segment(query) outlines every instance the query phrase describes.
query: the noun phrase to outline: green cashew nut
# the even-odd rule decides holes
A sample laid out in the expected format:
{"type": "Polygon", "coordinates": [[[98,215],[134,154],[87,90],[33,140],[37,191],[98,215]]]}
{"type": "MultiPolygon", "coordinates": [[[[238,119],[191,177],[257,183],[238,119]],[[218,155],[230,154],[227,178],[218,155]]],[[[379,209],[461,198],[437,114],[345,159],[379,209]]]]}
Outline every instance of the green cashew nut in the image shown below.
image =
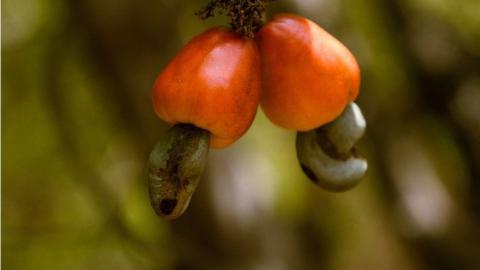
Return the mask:
{"type": "Polygon", "coordinates": [[[151,204],[157,215],[168,220],[178,218],[186,209],[202,175],[206,162],[209,149],[210,135],[208,131],[198,128],[192,125],[180,124],[171,128],[159,141],[154,148],[150,155],[148,163],[148,184],[150,200],[151,204]]]}

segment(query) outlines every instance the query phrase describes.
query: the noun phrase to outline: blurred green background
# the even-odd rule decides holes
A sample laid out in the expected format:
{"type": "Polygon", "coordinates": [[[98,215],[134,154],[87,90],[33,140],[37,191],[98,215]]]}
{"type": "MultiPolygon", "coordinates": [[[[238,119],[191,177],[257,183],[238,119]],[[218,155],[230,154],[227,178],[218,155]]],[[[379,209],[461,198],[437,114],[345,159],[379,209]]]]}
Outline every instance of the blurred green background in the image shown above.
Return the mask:
{"type": "Polygon", "coordinates": [[[362,69],[362,90],[358,101],[368,121],[368,132],[358,147],[369,160],[369,170],[363,182],[352,191],[339,194],[328,193],[314,186],[302,173],[296,161],[293,133],[273,126],[260,110],[250,131],[233,146],[225,150],[211,151],[207,171],[185,215],[177,221],[165,222],[156,217],[150,207],[146,191],[145,162],[152,146],[167,126],[155,117],[151,106],[150,89],[158,72],[190,38],[211,26],[229,22],[223,15],[203,22],[193,15],[207,0],[183,1],[162,0],[3,0],[2,9],[2,269],[327,269],[331,270],[368,269],[480,269],[480,0],[279,0],[269,5],[268,17],[277,12],[294,12],[314,20],[347,45],[357,57],[362,69]]]}

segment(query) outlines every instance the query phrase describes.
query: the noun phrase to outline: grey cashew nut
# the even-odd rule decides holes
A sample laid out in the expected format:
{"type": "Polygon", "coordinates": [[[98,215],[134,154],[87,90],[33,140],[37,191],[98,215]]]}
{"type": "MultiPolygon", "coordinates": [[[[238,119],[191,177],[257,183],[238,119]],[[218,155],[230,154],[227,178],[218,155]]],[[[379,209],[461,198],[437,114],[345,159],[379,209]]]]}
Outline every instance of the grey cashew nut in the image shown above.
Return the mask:
{"type": "Polygon", "coordinates": [[[364,175],[368,167],[367,162],[354,148],[355,143],[363,136],[366,128],[366,122],[358,106],[353,102],[348,105],[340,116],[332,122],[326,125],[311,131],[305,132],[298,132],[296,142],[297,156],[303,170],[308,177],[314,182],[323,188],[332,191],[344,191],[349,189],[356,185],[364,175]]]}

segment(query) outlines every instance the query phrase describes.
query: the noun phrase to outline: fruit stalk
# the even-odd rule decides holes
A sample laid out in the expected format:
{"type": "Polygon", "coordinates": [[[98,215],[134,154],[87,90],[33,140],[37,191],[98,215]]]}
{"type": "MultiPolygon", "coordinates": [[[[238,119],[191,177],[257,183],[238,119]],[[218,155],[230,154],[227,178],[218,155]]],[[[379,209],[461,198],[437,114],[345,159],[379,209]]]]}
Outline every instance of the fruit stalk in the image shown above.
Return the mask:
{"type": "Polygon", "coordinates": [[[274,0],[211,0],[206,6],[195,14],[202,19],[206,19],[215,16],[216,9],[221,11],[218,13],[225,12],[231,19],[230,25],[232,29],[239,34],[246,37],[253,38],[255,34],[261,27],[264,23],[265,4],[274,0]]]}

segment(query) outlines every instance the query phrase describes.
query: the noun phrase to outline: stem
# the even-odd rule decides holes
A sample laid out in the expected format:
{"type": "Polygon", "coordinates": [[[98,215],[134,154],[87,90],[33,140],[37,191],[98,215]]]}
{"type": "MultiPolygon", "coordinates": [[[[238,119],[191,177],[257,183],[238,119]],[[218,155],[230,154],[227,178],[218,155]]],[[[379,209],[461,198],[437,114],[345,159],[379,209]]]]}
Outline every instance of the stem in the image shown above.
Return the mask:
{"type": "Polygon", "coordinates": [[[186,209],[202,175],[206,162],[209,148],[210,138],[209,132],[189,124],[177,124],[167,131],[167,133],[161,138],[152,151],[148,163],[148,183],[150,200],[151,204],[157,215],[166,219],[174,219],[179,217],[186,209]]]}
{"type": "Polygon", "coordinates": [[[233,30],[243,36],[252,38],[259,29],[260,29],[264,22],[265,4],[274,0],[211,0],[206,6],[195,14],[202,19],[206,19],[215,16],[215,12],[218,8],[220,11],[220,15],[224,10],[231,19],[230,25],[233,30]]]}

